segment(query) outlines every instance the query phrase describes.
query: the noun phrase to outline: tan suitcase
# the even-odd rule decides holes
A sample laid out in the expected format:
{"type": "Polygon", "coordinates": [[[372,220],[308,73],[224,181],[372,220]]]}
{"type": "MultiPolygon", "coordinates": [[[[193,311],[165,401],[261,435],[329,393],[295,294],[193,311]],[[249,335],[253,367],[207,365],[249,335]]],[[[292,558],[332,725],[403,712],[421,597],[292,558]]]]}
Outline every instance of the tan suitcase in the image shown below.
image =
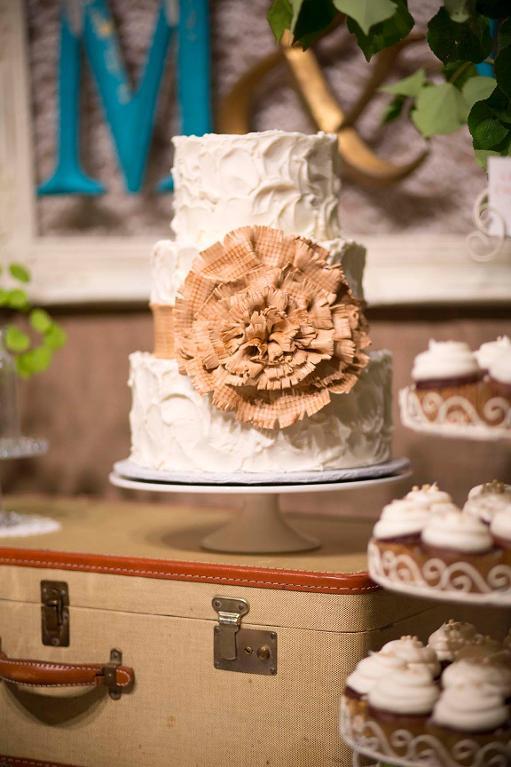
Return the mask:
{"type": "MultiPolygon", "coordinates": [[[[254,767],[313,767],[351,764],[351,755],[338,737],[338,701],[345,677],[368,649],[399,635],[418,631],[425,636],[448,615],[466,617],[469,611],[383,593],[365,575],[365,546],[372,523],[363,520],[302,517],[297,523],[302,530],[327,542],[322,550],[308,554],[264,557],[217,555],[200,551],[200,538],[226,518],[223,511],[191,507],[59,500],[51,503],[36,499],[19,503],[25,510],[47,513],[63,522],[63,532],[17,540],[0,549],[0,633],[2,642],[0,704],[0,766],[46,764],[85,767],[222,767],[232,764],[254,767]]],[[[505,633],[511,621],[507,612],[494,610],[484,613],[484,629],[505,633]]]]}

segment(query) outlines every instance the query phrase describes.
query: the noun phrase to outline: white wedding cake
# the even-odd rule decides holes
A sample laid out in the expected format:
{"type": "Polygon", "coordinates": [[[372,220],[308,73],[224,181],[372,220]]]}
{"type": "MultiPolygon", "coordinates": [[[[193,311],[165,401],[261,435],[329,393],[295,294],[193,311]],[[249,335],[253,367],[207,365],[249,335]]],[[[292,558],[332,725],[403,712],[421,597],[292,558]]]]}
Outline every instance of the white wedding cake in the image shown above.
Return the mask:
{"type": "Polygon", "coordinates": [[[174,214],[171,239],[158,242],[153,252],[151,305],[155,319],[155,353],[135,352],[130,357],[132,462],[147,469],[186,472],[286,472],[367,466],[391,458],[391,353],[384,351],[363,352],[368,342],[362,304],[365,249],[341,237],[338,210],[340,190],[336,137],[328,134],[305,135],[274,130],[243,135],[211,135],[174,138],[174,214]]]}

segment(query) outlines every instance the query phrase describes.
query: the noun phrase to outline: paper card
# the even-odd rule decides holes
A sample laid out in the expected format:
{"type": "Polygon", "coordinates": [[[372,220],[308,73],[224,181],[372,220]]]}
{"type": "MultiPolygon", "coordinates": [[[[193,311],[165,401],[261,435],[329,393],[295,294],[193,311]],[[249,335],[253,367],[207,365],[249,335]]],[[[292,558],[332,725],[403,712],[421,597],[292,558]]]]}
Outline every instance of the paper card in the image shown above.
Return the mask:
{"type": "Polygon", "coordinates": [[[488,230],[490,234],[498,236],[502,235],[511,236],[511,157],[489,157],[488,162],[488,172],[489,178],[488,189],[489,223],[488,230]]]}

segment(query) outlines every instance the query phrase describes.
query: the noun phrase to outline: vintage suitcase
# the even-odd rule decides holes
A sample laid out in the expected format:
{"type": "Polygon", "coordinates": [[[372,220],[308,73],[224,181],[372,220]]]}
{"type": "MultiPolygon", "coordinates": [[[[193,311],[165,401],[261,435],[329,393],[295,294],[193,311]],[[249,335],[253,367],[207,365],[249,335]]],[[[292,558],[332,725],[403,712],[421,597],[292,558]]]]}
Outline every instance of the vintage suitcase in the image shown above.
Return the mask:
{"type": "MultiPolygon", "coordinates": [[[[71,765],[75,767],[220,767],[233,763],[247,767],[315,767],[351,764],[351,755],[338,736],[338,702],[344,679],[367,650],[403,633],[428,633],[449,614],[466,616],[469,611],[383,593],[364,574],[366,542],[371,522],[351,519],[301,518],[300,527],[327,542],[321,551],[291,556],[237,557],[202,552],[199,539],[226,517],[223,511],[195,507],[62,500],[50,502],[35,499],[21,503],[25,510],[49,513],[63,522],[63,531],[38,538],[16,539],[0,549],[0,678],[0,765],[71,765]]],[[[485,630],[507,631],[509,615],[494,610],[484,613],[485,630]]]]}

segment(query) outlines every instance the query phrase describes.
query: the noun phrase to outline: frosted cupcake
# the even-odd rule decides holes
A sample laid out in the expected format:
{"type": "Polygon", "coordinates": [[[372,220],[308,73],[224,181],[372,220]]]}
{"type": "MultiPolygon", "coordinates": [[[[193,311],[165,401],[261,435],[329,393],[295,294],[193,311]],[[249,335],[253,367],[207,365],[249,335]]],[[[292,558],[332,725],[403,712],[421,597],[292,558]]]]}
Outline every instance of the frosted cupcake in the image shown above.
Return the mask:
{"type": "Polygon", "coordinates": [[[493,661],[491,657],[481,658],[473,658],[461,657],[447,667],[442,674],[442,686],[444,690],[453,687],[488,686],[504,699],[508,699],[511,695],[511,668],[501,661],[497,653],[493,661]]]}
{"type": "Polygon", "coordinates": [[[436,400],[439,396],[444,402],[454,396],[460,396],[466,398],[476,409],[478,400],[478,387],[482,377],[482,372],[474,355],[466,343],[453,341],[439,342],[431,340],[427,351],[420,353],[415,359],[412,373],[416,394],[422,406],[424,415],[432,420],[436,418],[439,406],[436,400]],[[433,406],[432,396],[436,398],[433,406]]]}
{"type": "Polygon", "coordinates": [[[502,510],[511,509],[511,486],[505,484],[496,480],[491,480],[493,481],[476,486],[470,490],[467,501],[463,510],[477,517],[482,521],[489,525],[497,512],[502,510]]]}
{"type": "MultiPolygon", "coordinates": [[[[501,548],[503,555],[503,563],[511,567],[511,502],[507,508],[503,508],[494,515],[490,525],[490,531],[494,541],[494,544],[501,548]]],[[[511,574],[507,576],[511,577],[511,574]]]]}
{"type": "Polygon", "coordinates": [[[451,619],[443,624],[429,636],[428,645],[436,654],[442,668],[445,669],[447,665],[453,662],[460,651],[474,640],[477,635],[477,630],[471,623],[455,621],[451,619]]]}
{"type": "Polygon", "coordinates": [[[423,528],[431,515],[427,506],[418,504],[405,498],[394,500],[383,508],[380,518],[374,527],[373,534],[376,539],[401,544],[418,542],[423,528]]]}
{"type": "Polygon", "coordinates": [[[499,357],[493,360],[488,370],[488,382],[494,394],[508,400],[511,403],[511,347],[509,347],[501,353],[499,357]]]}
{"type": "Polygon", "coordinates": [[[432,647],[424,645],[416,636],[406,635],[396,640],[392,640],[384,645],[380,651],[380,655],[400,658],[409,666],[418,667],[423,665],[433,677],[437,677],[440,672],[440,665],[439,660],[435,651],[432,647]]]}
{"type": "Polygon", "coordinates": [[[404,660],[394,655],[384,655],[380,652],[373,652],[358,663],[355,669],[347,678],[344,693],[347,705],[351,714],[365,713],[367,706],[367,696],[371,689],[380,679],[389,674],[393,674],[396,670],[405,668],[406,664],[404,660]]]}
{"type": "Polygon", "coordinates": [[[474,354],[477,360],[478,364],[482,371],[487,372],[494,362],[498,361],[501,356],[511,349],[511,340],[506,336],[500,336],[494,341],[483,343],[474,354]]]}
{"type": "Polygon", "coordinates": [[[506,765],[511,764],[511,754],[509,718],[509,712],[502,696],[493,688],[483,683],[463,686],[454,686],[444,689],[435,705],[431,721],[427,727],[428,734],[442,743],[447,753],[453,756],[452,764],[458,763],[455,755],[466,753],[470,742],[474,743],[474,751],[482,757],[476,764],[487,765],[495,764],[506,765]]]}
{"type": "Polygon", "coordinates": [[[446,492],[439,489],[436,482],[432,484],[425,484],[421,486],[415,486],[407,494],[404,500],[411,502],[417,507],[426,509],[430,511],[435,507],[441,506],[452,502],[451,496],[446,492]]]}
{"type": "Polygon", "coordinates": [[[419,735],[423,732],[428,718],[431,713],[440,694],[440,688],[424,664],[397,670],[391,675],[386,676],[373,686],[368,695],[368,714],[371,719],[377,721],[389,740],[392,740],[392,733],[397,730],[406,730],[414,735],[419,735]]]}

